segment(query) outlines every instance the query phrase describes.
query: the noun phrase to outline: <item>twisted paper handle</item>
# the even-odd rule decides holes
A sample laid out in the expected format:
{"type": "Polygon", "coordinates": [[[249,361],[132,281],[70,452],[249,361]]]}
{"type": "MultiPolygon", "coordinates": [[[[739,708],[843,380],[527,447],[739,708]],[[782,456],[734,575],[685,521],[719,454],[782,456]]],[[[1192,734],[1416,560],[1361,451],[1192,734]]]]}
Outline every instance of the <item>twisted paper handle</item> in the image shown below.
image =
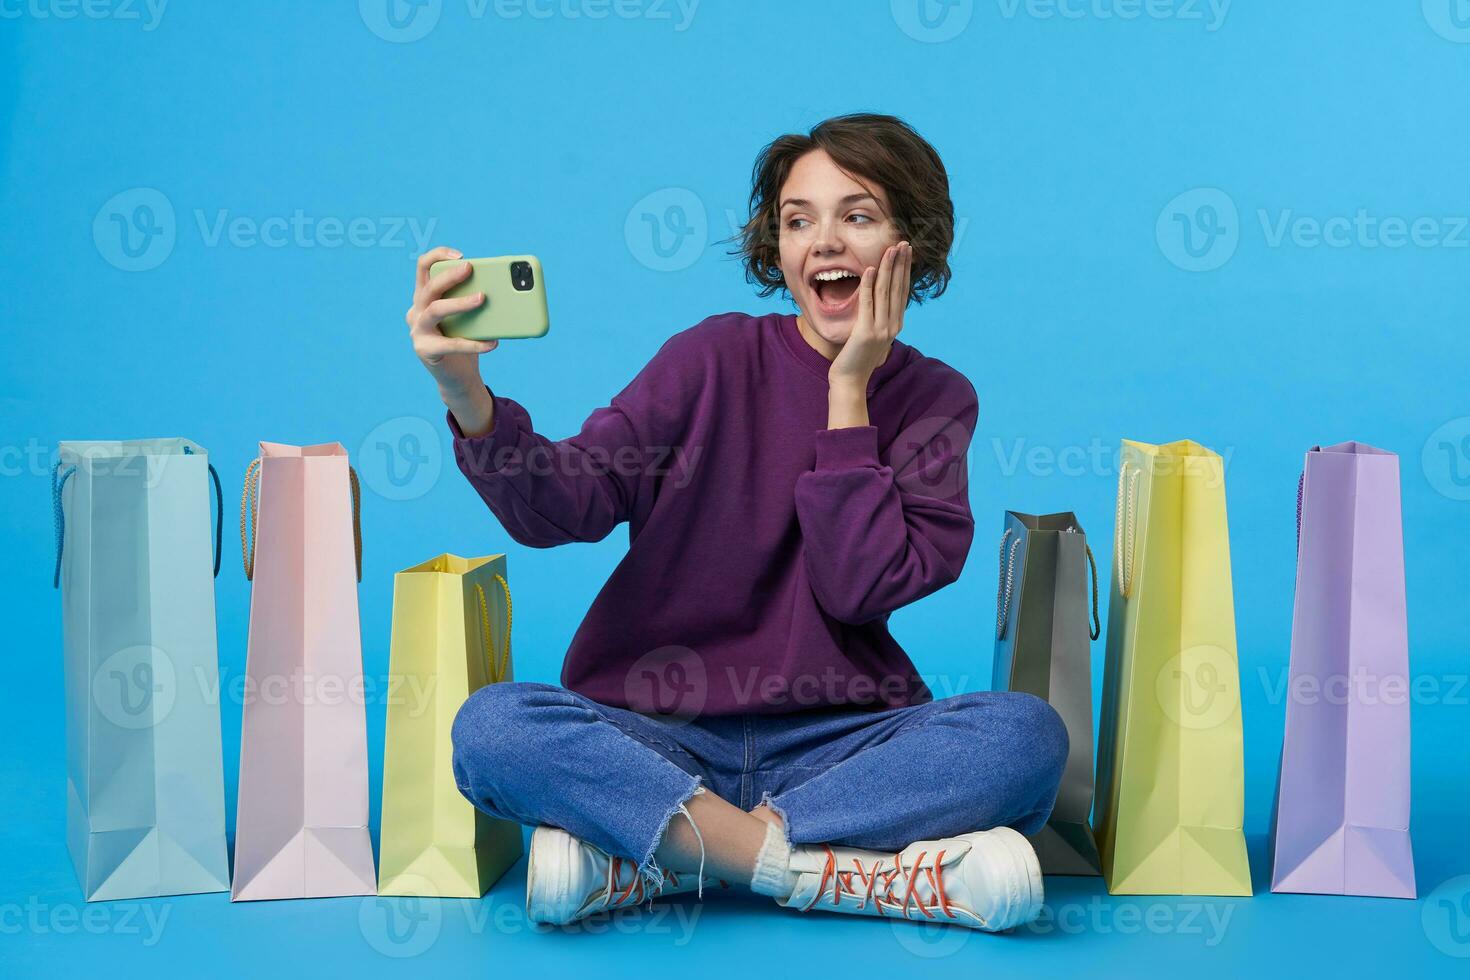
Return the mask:
{"type": "Polygon", "coordinates": [[[1134,561],[1136,509],[1137,505],[1137,484],[1142,471],[1131,466],[1125,461],[1120,468],[1115,525],[1115,554],[1121,595],[1126,599],[1131,595],[1134,561]]]}
{"type": "Polygon", "coordinates": [[[53,509],[53,520],[55,536],[55,564],[53,578],[53,588],[58,588],[64,547],[65,523],[65,515],[62,502],[62,492],[67,479],[75,473],[76,465],[68,467],[65,472],[61,472],[62,460],[58,458],[53,467],[51,477],[51,490],[53,509]]]}
{"type": "Polygon", "coordinates": [[[999,556],[1000,574],[998,582],[996,640],[1004,639],[1005,635],[1009,609],[1013,590],[1016,552],[1022,541],[1018,535],[1011,545],[1007,556],[1006,542],[1014,533],[1008,527],[1001,538],[999,556]]]}
{"type": "Polygon", "coordinates": [[[484,589],[479,583],[475,584],[481,614],[482,638],[486,654],[491,684],[500,683],[506,678],[509,662],[510,637],[512,620],[511,595],[507,581],[503,576],[496,574],[495,578],[503,587],[506,599],[507,620],[502,651],[498,666],[494,657],[487,600],[484,589]]]}
{"type": "Polygon", "coordinates": [[[261,458],[255,458],[248,466],[244,476],[240,510],[240,530],[242,553],[242,562],[246,579],[253,582],[254,560],[254,545],[258,507],[258,489],[261,458]]]}

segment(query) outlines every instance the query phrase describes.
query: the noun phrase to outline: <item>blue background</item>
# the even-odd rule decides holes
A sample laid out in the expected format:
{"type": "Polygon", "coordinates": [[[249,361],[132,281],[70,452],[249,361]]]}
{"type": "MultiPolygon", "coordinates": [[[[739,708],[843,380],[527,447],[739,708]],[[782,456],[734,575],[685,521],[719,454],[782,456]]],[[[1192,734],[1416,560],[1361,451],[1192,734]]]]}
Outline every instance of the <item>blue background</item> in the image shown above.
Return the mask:
{"type": "MultiPolygon", "coordinates": [[[[1072,1],[1056,5],[964,0],[926,29],[913,2],[700,2],[687,22],[674,2],[573,0],[501,5],[442,0],[395,33],[378,2],[168,4],[157,23],[143,6],[100,3],[93,18],[62,0],[0,2],[0,224],[5,356],[0,361],[0,497],[7,666],[0,692],[7,813],[0,823],[0,974],[31,975],[60,963],[119,976],[193,969],[372,975],[405,951],[421,970],[520,970],[544,964],[619,976],[697,967],[732,976],[767,969],[993,968],[1234,976],[1250,963],[1324,975],[1447,974],[1470,947],[1470,855],[1463,844],[1467,703],[1464,557],[1470,550],[1470,405],[1465,392],[1470,241],[1463,98],[1470,85],[1470,6],[1461,1],[1238,3],[1072,1]],[[1108,899],[1097,881],[1052,880],[1048,895],[1080,925],[1000,938],[782,913],[752,899],[678,906],[681,915],[629,917],[598,937],[533,934],[519,914],[523,864],[485,900],[408,908],[349,899],[230,906],[225,895],[84,907],[65,852],[59,601],[50,590],[49,456],[57,440],[185,435],[207,446],[226,481],[226,565],[217,585],[221,672],[241,677],[249,593],[232,546],[234,494],[257,441],[343,441],[364,473],[366,545],[362,608],[365,671],[386,674],[392,572],[438,553],[508,553],[515,594],[517,677],[553,681],[574,627],[626,544],[621,530],[599,544],[536,552],[511,543],[454,469],[434,390],[405,337],[415,243],[405,220],[472,255],[534,250],[545,262],[554,328],[544,341],[507,343],[484,362],[488,380],[530,408],[540,432],[562,438],[630,379],[667,336],[715,312],[785,307],[756,297],[721,243],[742,212],[753,154],[771,137],[856,108],[902,114],[942,151],[961,228],[949,294],[909,314],[903,339],[969,375],[982,402],[969,468],[977,542],[960,582],[893,617],[893,628],[925,673],[959,691],[988,687],[1001,511],[1075,509],[1108,561],[1118,439],[1195,439],[1226,454],[1248,769],[1247,823],[1259,892],[1266,892],[1264,843],[1284,709],[1268,692],[1286,666],[1292,597],[1294,486],[1306,448],[1354,438],[1401,453],[1413,674],[1438,691],[1414,704],[1414,835],[1421,895],[1420,902],[1262,895],[1250,900],[1108,899]],[[1306,220],[1353,219],[1425,219],[1417,245],[1357,227],[1335,245],[1313,244],[1306,220]],[[315,229],[281,245],[214,233],[222,214],[245,231],[300,212],[315,229]],[[337,244],[320,220],[363,221],[370,243],[337,244]],[[117,233],[149,203],[159,238],[117,233]]],[[[239,703],[222,706],[230,812],[238,753],[239,703]]],[[[383,706],[368,710],[374,786],[380,777],[383,706]]]]}

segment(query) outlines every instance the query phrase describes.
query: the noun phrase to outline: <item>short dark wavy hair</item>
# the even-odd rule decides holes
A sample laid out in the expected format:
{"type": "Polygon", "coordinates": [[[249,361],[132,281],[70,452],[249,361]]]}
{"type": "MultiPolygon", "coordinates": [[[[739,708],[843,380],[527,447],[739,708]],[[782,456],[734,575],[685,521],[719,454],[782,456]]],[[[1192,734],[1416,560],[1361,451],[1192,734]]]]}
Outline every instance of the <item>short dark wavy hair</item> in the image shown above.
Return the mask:
{"type": "Polygon", "coordinates": [[[830,118],[818,124],[807,134],[786,134],[775,139],[761,150],[753,166],[748,219],[736,237],[748,280],[759,287],[759,296],[769,296],[786,285],[779,266],[779,193],[796,161],[813,150],[824,150],[840,168],[856,178],[875,182],[886,191],[900,236],[912,243],[913,261],[910,297],[916,304],[943,294],[952,275],[948,260],[954,233],[954,215],[946,170],[936,150],[903,120],[887,114],[856,113],[830,118]]]}

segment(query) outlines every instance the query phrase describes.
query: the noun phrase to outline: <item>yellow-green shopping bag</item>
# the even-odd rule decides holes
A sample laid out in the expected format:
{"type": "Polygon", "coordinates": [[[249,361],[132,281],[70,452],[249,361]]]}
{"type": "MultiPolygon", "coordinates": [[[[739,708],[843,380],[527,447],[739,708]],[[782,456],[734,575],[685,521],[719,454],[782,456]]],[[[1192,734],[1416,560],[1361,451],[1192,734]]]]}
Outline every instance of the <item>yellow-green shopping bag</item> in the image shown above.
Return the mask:
{"type": "Polygon", "coordinates": [[[1182,441],[1156,446],[1124,439],[1121,458],[1094,822],[1107,888],[1115,894],[1251,895],[1251,885],[1243,832],[1244,776],[1240,693],[1222,457],[1195,442],[1182,441]]]}
{"type": "Polygon", "coordinates": [[[451,727],[457,712],[470,694],[484,685],[511,680],[510,638],[511,600],[504,555],[468,558],[445,554],[395,574],[390,657],[390,693],[386,719],[379,894],[479,898],[522,854],[521,828],[516,823],[492,819],[465,800],[455,784],[451,764],[451,727]]]}

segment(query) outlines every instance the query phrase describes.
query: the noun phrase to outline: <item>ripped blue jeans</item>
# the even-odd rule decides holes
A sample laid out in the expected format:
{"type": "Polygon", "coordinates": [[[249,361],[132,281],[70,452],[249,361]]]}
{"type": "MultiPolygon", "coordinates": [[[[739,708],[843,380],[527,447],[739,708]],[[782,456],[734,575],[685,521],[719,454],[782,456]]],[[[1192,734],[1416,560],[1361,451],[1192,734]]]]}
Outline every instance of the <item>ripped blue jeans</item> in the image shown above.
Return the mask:
{"type": "Polygon", "coordinates": [[[792,845],[830,843],[879,850],[898,850],[913,842],[1005,825],[1028,835],[1042,828],[1052,808],[1069,746],[1064,723],[1047,702],[1024,693],[984,692],[956,696],[916,706],[878,711],[838,708],[784,715],[750,715],[687,719],[643,714],[598,703],[557,686],[516,681],[482,687],[465,702],[453,724],[453,769],[459,789],[470,802],[492,816],[528,825],[555,825],[609,853],[636,861],[641,872],[656,884],[663,876],[652,858],[667,824],[700,785],[747,811],[764,801],[782,817],[792,845]]]}

